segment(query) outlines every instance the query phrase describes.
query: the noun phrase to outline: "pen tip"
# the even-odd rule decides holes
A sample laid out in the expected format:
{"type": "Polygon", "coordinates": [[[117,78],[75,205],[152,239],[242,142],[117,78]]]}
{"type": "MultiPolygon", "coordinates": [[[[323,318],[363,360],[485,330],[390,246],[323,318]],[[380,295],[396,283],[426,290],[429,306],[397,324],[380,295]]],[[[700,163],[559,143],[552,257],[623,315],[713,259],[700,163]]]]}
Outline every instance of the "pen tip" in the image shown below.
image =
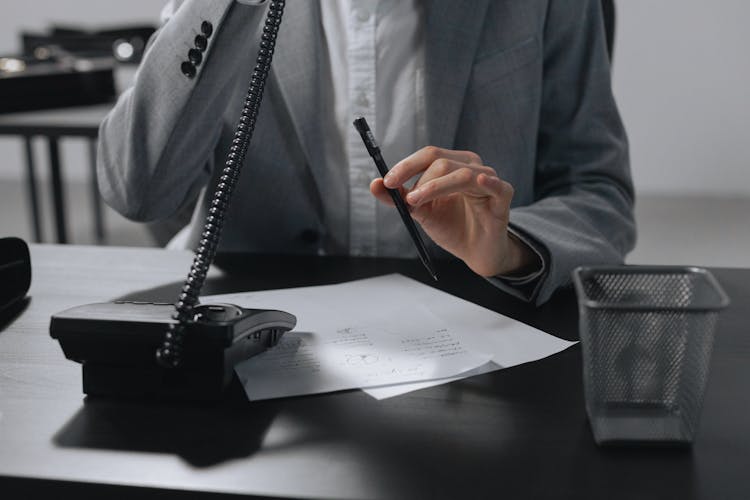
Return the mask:
{"type": "Polygon", "coordinates": [[[439,281],[438,280],[437,274],[433,273],[432,276],[435,281],[439,281]]]}

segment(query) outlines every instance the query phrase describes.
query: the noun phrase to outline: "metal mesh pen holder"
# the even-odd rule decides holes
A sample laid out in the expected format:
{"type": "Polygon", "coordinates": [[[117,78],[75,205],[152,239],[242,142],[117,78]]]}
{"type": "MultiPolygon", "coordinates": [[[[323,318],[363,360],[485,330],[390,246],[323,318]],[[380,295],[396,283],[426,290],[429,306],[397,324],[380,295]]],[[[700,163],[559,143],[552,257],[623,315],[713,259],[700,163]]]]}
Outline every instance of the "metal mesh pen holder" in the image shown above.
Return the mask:
{"type": "Polygon", "coordinates": [[[583,357],[583,376],[586,407],[595,440],[598,444],[638,442],[690,444],[698,424],[709,367],[717,313],[730,302],[712,274],[708,270],[692,267],[656,266],[622,266],[617,267],[587,267],[575,269],[573,275],[579,306],[579,326],[583,357]]]}

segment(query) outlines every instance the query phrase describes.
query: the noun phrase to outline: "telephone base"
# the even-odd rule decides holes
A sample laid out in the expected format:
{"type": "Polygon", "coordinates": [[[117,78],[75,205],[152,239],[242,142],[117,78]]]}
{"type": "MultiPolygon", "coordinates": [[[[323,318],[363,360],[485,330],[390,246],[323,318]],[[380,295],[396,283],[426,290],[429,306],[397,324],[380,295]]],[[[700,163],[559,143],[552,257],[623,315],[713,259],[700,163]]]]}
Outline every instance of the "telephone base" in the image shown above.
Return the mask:
{"type": "Polygon", "coordinates": [[[202,401],[219,399],[232,380],[235,365],[275,345],[285,332],[294,328],[297,319],[292,315],[282,311],[243,308],[229,304],[204,304],[194,307],[195,319],[187,324],[181,365],[176,368],[164,368],[157,363],[155,353],[169,324],[176,321],[170,318],[175,306],[166,303],[115,302],[83,305],[52,315],[49,334],[59,341],[66,357],[82,365],[83,393],[93,396],[202,401]]]}

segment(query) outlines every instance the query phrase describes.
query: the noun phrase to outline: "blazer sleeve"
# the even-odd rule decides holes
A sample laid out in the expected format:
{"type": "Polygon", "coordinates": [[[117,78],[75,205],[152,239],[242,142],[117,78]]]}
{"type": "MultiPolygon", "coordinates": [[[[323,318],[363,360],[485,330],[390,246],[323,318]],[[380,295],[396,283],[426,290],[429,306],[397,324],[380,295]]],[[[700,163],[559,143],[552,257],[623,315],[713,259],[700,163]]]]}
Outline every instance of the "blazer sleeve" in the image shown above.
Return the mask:
{"type": "Polygon", "coordinates": [[[222,119],[236,85],[244,78],[248,79],[257,53],[257,43],[253,43],[266,9],[238,4],[233,0],[172,0],[162,12],[163,24],[151,39],[143,60],[136,74],[134,85],[125,91],[100,126],[98,152],[98,174],[100,191],[106,202],[123,215],[134,220],[147,221],[172,215],[210,176],[212,154],[222,128],[222,119]],[[196,47],[201,55],[193,75],[182,66],[189,59],[188,52],[196,47]],[[207,44],[203,45],[196,37],[207,34],[207,44]]]}
{"type": "Polygon", "coordinates": [[[627,137],[612,95],[609,58],[606,49],[600,0],[550,0],[544,27],[543,84],[540,123],[538,135],[534,203],[513,209],[510,216],[511,227],[542,249],[546,257],[546,272],[527,293],[527,299],[539,304],[548,300],[555,290],[570,283],[572,270],[579,265],[622,263],[625,255],[635,245],[635,226],[633,214],[634,192],[630,174],[627,137]]]}

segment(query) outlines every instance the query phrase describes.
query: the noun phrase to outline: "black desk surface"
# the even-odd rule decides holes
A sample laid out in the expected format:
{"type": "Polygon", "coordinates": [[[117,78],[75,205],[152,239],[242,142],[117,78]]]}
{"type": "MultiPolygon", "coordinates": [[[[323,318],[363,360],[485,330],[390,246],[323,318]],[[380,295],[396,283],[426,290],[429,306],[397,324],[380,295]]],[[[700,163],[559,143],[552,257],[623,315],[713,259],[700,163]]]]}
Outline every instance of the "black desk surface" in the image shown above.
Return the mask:
{"type": "MultiPolygon", "coordinates": [[[[88,493],[99,498],[115,495],[143,498],[205,498],[220,494],[330,498],[750,498],[750,344],[746,315],[750,304],[750,270],[718,269],[714,272],[733,301],[720,320],[701,425],[693,448],[657,448],[603,449],[595,447],[585,416],[581,383],[580,350],[578,346],[544,360],[378,402],[358,391],[254,403],[246,402],[237,386],[220,405],[203,407],[84,399],[80,389],[80,366],[66,360],[47,332],[50,314],[75,305],[122,297],[172,300],[192,258],[188,253],[146,249],[44,246],[32,247],[33,279],[30,304],[0,334],[0,496],[21,491],[46,491],[65,498],[88,493]]],[[[228,272],[214,271],[205,293],[321,284],[397,271],[426,282],[426,274],[418,262],[368,259],[244,257],[228,260],[228,272]]],[[[576,307],[572,292],[562,293],[538,310],[504,296],[457,264],[441,266],[441,288],[565,338],[576,338],[576,307]]]]}

